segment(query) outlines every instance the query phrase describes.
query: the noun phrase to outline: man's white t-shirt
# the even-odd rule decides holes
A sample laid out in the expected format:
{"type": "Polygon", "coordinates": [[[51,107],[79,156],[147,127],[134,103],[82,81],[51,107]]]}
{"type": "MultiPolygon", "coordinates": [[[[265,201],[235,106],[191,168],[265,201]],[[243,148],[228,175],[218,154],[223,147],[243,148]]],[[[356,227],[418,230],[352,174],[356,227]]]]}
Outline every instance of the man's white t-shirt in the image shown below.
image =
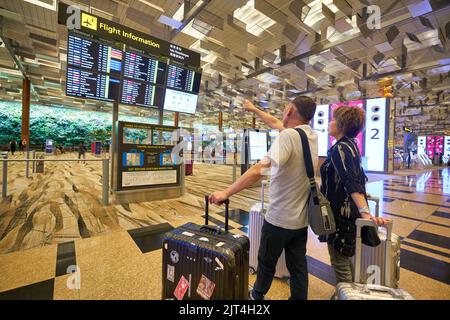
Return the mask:
{"type": "MultiPolygon", "coordinates": [[[[303,228],[308,226],[307,207],[307,203],[310,191],[310,186],[306,171],[304,162],[303,149],[299,133],[294,129],[284,129],[279,135],[272,145],[269,151],[263,161],[271,161],[270,178],[270,197],[268,209],[265,220],[271,224],[282,228],[294,230],[303,228]]],[[[295,127],[303,129],[308,137],[314,168],[316,168],[318,163],[318,136],[309,125],[302,125],[295,127]]]]}

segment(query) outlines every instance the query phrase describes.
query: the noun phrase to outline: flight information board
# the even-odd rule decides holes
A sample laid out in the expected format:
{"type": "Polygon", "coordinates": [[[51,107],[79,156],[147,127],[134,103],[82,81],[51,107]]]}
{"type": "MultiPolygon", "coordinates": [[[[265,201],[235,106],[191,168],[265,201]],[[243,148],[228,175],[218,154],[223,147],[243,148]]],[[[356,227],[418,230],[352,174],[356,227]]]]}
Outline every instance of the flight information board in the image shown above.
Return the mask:
{"type": "Polygon", "coordinates": [[[164,90],[163,88],[140,82],[129,80],[124,79],[122,83],[121,103],[126,104],[147,107],[157,106],[156,107],[162,106],[162,103],[164,90]]]}
{"type": "Polygon", "coordinates": [[[150,83],[164,85],[167,64],[163,62],[137,53],[131,52],[125,52],[124,77],[144,81],[150,83]]]}
{"type": "Polygon", "coordinates": [[[201,77],[201,73],[196,72],[192,70],[187,69],[174,65],[168,65],[167,79],[166,83],[167,87],[187,92],[199,93],[201,77]]]}
{"type": "Polygon", "coordinates": [[[96,99],[99,100],[112,101],[116,100],[119,91],[120,83],[119,79],[108,75],[95,73],[94,72],[68,67],[67,72],[66,95],[71,96],[96,99]]]}
{"type": "Polygon", "coordinates": [[[122,71],[123,53],[121,50],[112,47],[98,42],[76,36],[69,33],[68,40],[67,59],[68,65],[105,73],[110,73],[117,76],[120,76],[122,71]]]}
{"type": "Polygon", "coordinates": [[[146,107],[162,107],[167,110],[191,113],[195,113],[200,86],[201,76],[200,70],[180,66],[175,63],[169,66],[167,57],[157,57],[135,50],[127,51],[124,46],[121,50],[109,45],[107,41],[101,42],[86,36],[81,36],[76,32],[70,32],[68,36],[67,55],[67,75],[66,95],[71,96],[108,101],[117,101],[124,104],[146,107]]]}

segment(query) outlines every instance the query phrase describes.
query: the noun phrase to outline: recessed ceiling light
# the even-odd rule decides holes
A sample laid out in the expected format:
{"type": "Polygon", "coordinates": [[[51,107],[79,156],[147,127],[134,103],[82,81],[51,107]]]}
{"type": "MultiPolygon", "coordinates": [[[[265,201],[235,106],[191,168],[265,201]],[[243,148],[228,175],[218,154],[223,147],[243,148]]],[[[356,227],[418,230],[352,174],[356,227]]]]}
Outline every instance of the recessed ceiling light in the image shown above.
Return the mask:
{"type": "Polygon", "coordinates": [[[151,7],[163,13],[165,13],[164,9],[161,7],[146,0],[137,0],[144,4],[146,4],[146,5],[151,7]]]}
{"type": "Polygon", "coordinates": [[[52,4],[47,3],[43,1],[37,0],[25,0],[23,1],[42,7],[56,12],[57,2],[56,0],[52,0],[52,4]]]}

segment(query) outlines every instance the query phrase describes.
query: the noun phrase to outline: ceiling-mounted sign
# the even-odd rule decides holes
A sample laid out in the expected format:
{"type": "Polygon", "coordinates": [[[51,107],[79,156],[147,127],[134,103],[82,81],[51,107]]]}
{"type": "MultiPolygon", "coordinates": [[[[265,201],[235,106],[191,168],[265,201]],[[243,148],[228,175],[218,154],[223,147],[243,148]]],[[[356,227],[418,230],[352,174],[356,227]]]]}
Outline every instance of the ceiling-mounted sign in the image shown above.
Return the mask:
{"type": "Polygon", "coordinates": [[[89,13],[60,2],[58,9],[58,23],[70,27],[74,28],[86,33],[94,35],[107,40],[114,40],[155,55],[167,57],[184,64],[194,67],[200,67],[200,54],[191,50],[181,47],[161,39],[149,35],[95,15],[89,13]]]}

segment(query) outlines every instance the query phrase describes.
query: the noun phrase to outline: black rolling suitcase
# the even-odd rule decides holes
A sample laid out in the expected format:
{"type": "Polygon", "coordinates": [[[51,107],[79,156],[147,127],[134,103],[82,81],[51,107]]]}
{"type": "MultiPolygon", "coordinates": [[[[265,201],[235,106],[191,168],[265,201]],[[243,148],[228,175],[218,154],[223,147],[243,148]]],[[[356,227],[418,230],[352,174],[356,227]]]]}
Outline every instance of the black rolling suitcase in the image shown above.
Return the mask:
{"type": "Polygon", "coordinates": [[[225,203],[225,230],[219,227],[208,226],[208,196],[205,196],[205,225],[203,226],[192,223],[188,223],[165,234],[163,241],[162,299],[193,300],[205,299],[210,300],[243,300],[248,298],[249,248],[249,240],[246,236],[228,233],[228,215],[229,199],[225,203]]]}

